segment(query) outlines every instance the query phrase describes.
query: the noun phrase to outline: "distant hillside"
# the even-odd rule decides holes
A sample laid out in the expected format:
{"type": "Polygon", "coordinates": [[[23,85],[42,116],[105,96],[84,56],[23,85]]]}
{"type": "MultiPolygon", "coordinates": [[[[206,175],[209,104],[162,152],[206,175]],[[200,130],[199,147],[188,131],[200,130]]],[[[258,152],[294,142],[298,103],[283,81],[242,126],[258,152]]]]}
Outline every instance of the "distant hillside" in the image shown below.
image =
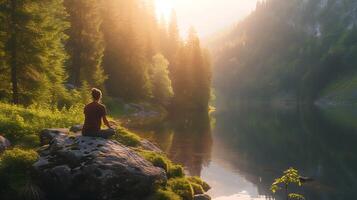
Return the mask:
{"type": "Polygon", "coordinates": [[[214,81],[215,87],[219,94],[229,100],[246,99],[270,99],[282,96],[293,100],[311,102],[318,98],[324,88],[334,81],[351,72],[357,71],[357,0],[266,0],[257,4],[256,10],[244,20],[236,25],[232,30],[210,40],[209,45],[214,56],[214,71],[215,77],[214,81]]]}

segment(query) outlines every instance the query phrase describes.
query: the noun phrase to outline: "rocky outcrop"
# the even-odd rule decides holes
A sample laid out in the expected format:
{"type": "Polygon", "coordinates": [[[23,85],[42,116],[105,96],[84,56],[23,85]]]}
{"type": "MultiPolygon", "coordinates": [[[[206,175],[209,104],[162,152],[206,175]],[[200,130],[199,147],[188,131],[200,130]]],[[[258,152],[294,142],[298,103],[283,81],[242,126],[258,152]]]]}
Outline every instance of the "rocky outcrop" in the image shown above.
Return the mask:
{"type": "Polygon", "coordinates": [[[193,199],[194,200],[211,200],[211,197],[209,195],[205,194],[198,194],[200,195],[195,195],[193,199]]]}
{"type": "Polygon", "coordinates": [[[0,135],[0,153],[1,153],[11,146],[11,144],[9,140],[8,140],[4,137],[0,135]]]}
{"type": "Polygon", "coordinates": [[[71,137],[60,133],[52,139],[50,145],[40,151],[40,159],[33,165],[36,171],[44,189],[51,199],[96,199],[100,200],[115,199],[142,199],[152,191],[157,183],[165,182],[167,178],[163,169],[156,167],[141,157],[133,150],[115,141],[89,137],[79,136],[75,136],[71,137]]]}
{"type": "Polygon", "coordinates": [[[54,128],[50,129],[45,129],[41,131],[39,135],[40,141],[41,146],[49,144],[55,137],[60,136],[64,136],[64,137],[68,135],[69,133],[69,129],[54,128]]]}

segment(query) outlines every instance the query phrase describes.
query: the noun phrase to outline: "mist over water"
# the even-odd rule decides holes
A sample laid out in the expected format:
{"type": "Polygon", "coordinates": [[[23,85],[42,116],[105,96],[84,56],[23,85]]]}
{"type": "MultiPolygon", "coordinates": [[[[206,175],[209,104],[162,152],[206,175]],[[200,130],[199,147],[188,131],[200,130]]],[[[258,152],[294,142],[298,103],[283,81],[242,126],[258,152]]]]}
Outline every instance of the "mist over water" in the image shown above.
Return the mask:
{"type": "MultiPolygon", "coordinates": [[[[283,171],[291,166],[297,168],[303,176],[314,178],[313,182],[305,184],[303,188],[295,191],[301,193],[308,199],[322,200],[337,199],[353,199],[354,190],[357,186],[357,159],[353,152],[357,152],[357,128],[345,119],[347,115],[349,119],[357,116],[350,107],[336,107],[321,110],[313,107],[255,105],[245,105],[231,110],[222,112],[218,111],[211,117],[211,121],[196,116],[192,121],[186,119],[175,121],[179,126],[174,125],[142,135],[158,143],[166,152],[173,161],[183,164],[190,175],[200,176],[213,187],[209,193],[215,200],[241,200],[252,199],[256,200],[272,197],[269,188],[274,179],[280,176],[283,171]],[[187,123],[192,125],[178,129],[174,127],[184,127],[181,123],[187,123]]],[[[279,194],[275,198],[280,199],[279,194]]]]}

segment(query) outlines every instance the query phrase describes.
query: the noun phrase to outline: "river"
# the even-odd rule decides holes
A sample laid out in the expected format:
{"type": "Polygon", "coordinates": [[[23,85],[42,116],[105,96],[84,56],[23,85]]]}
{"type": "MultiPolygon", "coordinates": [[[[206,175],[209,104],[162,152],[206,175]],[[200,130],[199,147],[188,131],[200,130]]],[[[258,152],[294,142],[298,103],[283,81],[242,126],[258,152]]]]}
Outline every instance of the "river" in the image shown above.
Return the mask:
{"type": "Polygon", "coordinates": [[[309,200],[346,200],[355,199],[357,184],[357,107],[336,107],[320,109],[314,107],[306,108],[300,108],[296,106],[279,106],[261,105],[249,106],[245,105],[232,109],[217,110],[210,119],[206,116],[195,116],[173,121],[154,130],[141,132],[142,136],[158,144],[168,155],[173,161],[183,164],[188,174],[199,176],[208,182],[213,188],[208,192],[214,200],[257,200],[271,198],[282,199],[283,194],[279,193],[273,196],[269,189],[271,184],[275,178],[281,175],[284,170],[290,167],[295,167],[304,176],[313,178],[314,181],[304,184],[302,188],[293,188],[294,192],[302,193],[309,200]]]}

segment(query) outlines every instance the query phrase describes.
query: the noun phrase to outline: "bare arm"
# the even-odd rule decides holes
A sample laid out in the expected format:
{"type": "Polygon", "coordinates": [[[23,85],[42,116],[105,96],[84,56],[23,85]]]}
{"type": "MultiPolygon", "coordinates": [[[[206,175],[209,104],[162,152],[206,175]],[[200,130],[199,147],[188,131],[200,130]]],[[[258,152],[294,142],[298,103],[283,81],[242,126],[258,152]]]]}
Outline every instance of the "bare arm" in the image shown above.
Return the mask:
{"type": "Polygon", "coordinates": [[[112,128],[109,122],[106,117],[107,116],[103,116],[103,121],[106,126],[111,129],[112,128]]]}

